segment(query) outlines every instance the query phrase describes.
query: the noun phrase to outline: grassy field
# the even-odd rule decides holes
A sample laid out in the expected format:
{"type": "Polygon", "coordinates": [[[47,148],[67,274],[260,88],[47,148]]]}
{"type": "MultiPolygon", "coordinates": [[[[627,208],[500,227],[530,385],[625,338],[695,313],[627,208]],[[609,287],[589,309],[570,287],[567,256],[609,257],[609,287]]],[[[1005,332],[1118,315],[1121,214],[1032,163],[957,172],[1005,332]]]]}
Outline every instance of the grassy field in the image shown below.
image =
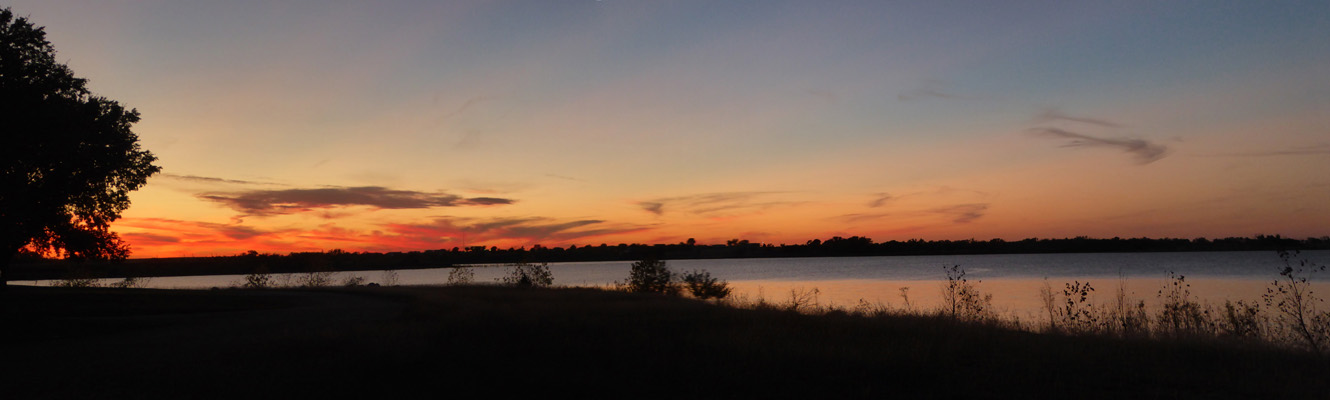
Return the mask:
{"type": "Polygon", "coordinates": [[[3,343],[5,398],[186,398],[370,397],[539,396],[570,392],[580,397],[651,398],[826,398],[830,397],[1021,398],[1325,398],[1330,395],[1330,357],[1267,348],[1203,342],[1131,340],[1039,334],[920,316],[861,317],[842,313],[810,315],[773,309],[737,309],[689,299],[586,289],[528,289],[505,287],[409,287],[306,290],[237,290],[187,291],[132,289],[11,287],[2,292],[7,340],[3,343]]]}

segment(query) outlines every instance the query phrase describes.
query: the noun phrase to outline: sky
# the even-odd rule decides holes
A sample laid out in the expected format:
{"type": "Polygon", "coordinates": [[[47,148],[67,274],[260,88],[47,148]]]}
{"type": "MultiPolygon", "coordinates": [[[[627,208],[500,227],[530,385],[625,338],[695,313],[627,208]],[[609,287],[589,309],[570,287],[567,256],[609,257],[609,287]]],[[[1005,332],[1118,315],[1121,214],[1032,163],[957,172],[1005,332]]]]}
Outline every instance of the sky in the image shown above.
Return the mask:
{"type": "Polygon", "coordinates": [[[10,0],[7,7],[45,28],[60,60],[89,81],[91,91],[137,109],[143,117],[133,128],[163,171],[131,195],[132,206],[112,227],[139,257],[230,255],[246,251],[410,251],[483,245],[506,247],[696,242],[713,245],[734,238],[777,244],[855,235],[888,240],[1095,237],[1222,237],[1267,234],[1300,238],[1330,236],[1330,19],[1330,1],[1252,1],[693,1],[118,1],[10,0]]]}

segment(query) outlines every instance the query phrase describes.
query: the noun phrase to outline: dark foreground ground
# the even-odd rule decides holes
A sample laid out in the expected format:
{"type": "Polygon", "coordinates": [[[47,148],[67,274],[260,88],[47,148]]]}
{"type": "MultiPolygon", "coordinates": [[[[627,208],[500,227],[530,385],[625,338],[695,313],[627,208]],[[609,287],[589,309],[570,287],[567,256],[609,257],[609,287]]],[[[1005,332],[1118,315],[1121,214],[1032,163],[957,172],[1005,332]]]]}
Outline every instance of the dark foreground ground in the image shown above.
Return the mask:
{"type": "Polygon", "coordinates": [[[775,310],[738,310],[684,299],[579,289],[534,290],[497,287],[375,288],[316,291],[188,291],[11,287],[3,292],[2,397],[6,399],[48,398],[366,398],[549,397],[569,392],[577,397],[640,398],[1133,398],[1330,398],[1330,358],[1227,345],[1145,342],[1054,336],[962,325],[926,317],[863,318],[844,315],[811,316],[775,310]]]}

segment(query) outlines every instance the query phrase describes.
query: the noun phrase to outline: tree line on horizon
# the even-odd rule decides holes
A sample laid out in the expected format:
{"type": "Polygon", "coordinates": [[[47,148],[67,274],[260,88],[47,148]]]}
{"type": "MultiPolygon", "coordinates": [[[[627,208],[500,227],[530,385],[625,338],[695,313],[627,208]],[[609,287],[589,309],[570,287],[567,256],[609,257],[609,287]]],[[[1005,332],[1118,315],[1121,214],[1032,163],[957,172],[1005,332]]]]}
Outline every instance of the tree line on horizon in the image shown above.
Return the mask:
{"type": "Polygon", "coordinates": [[[248,274],[260,269],[275,273],[294,272],[426,268],[476,264],[560,262],[629,261],[645,259],[701,259],[870,256],[1142,252],[1330,250],[1330,237],[1295,239],[1272,234],[1252,237],[1178,239],[1172,238],[1096,238],[1083,237],[1055,239],[1030,238],[1017,241],[997,240],[922,240],[874,242],[871,238],[859,236],[809,240],[802,244],[767,244],[732,238],[724,244],[697,244],[694,239],[674,244],[610,244],[558,247],[541,246],[500,248],[493,246],[474,246],[407,252],[354,252],[337,249],[322,252],[262,253],[254,251],[228,256],[140,259],[112,262],[76,261],[45,259],[34,253],[27,253],[15,260],[13,280],[61,278],[75,270],[106,277],[234,274],[248,274]]]}

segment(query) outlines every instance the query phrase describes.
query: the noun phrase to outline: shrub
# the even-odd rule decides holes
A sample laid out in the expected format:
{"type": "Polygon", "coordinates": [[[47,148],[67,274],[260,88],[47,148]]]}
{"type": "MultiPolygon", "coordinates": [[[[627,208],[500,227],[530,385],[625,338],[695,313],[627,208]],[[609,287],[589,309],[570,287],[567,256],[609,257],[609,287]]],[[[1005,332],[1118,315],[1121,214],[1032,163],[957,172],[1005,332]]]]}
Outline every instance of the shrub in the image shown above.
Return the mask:
{"type": "Polygon", "coordinates": [[[1220,325],[1220,330],[1224,336],[1247,340],[1259,340],[1263,338],[1266,322],[1262,317],[1259,304],[1250,303],[1240,300],[1236,302],[1226,301],[1224,307],[1224,311],[1220,325]]]}
{"type": "Polygon", "coordinates": [[[365,281],[365,278],[358,276],[349,276],[342,281],[342,286],[349,287],[355,287],[364,285],[365,281]]]}
{"type": "Polygon", "coordinates": [[[1157,316],[1158,333],[1168,336],[1192,336],[1213,334],[1215,327],[1209,310],[1191,298],[1190,289],[1190,284],[1186,283],[1185,276],[1169,271],[1170,282],[1158,292],[1163,301],[1162,307],[1157,316]]]}
{"type": "Polygon", "coordinates": [[[518,263],[509,265],[513,268],[509,276],[503,277],[502,282],[506,284],[521,287],[547,287],[551,285],[553,281],[552,274],[547,263],[536,264],[522,263],[518,263]]]}
{"type": "Polygon", "coordinates": [[[100,286],[100,279],[96,277],[93,272],[85,268],[79,267],[67,271],[64,277],[53,282],[51,286],[62,287],[80,288],[91,287],[96,287],[100,286]]]}
{"type": "Polygon", "coordinates": [[[991,309],[992,294],[982,294],[975,285],[971,283],[965,278],[966,272],[956,264],[952,266],[944,268],[948,282],[943,289],[943,313],[954,319],[963,320],[974,320],[978,321],[992,319],[994,316],[991,309]]]}
{"type": "Polygon", "coordinates": [[[466,285],[471,284],[474,280],[475,273],[470,267],[455,267],[450,272],[447,279],[447,285],[466,285]]]}
{"type": "Polygon", "coordinates": [[[1083,283],[1076,281],[1072,283],[1066,283],[1063,293],[1065,299],[1063,308],[1060,314],[1063,320],[1061,325],[1069,331],[1079,333],[1093,333],[1099,325],[1099,315],[1095,311],[1094,306],[1088,302],[1089,294],[1094,291],[1089,282],[1083,283]]]}
{"type": "Polygon", "coordinates": [[[243,288],[254,289],[261,289],[273,287],[271,275],[265,267],[260,267],[253,273],[246,275],[245,282],[242,286],[243,288]]]}
{"type": "Polygon", "coordinates": [[[398,273],[394,270],[384,270],[382,273],[381,282],[383,286],[397,286],[399,279],[398,273]]]}
{"type": "Polygon", "coordinates": [[[1323,302],[1311,288],[1309,277],[1312,273],[1324,271],[1327,267],[1310,263],[1305,259],[1301,258],[1297,252],[1279,251],[1284,267],[1280,273],[1281,278],[1272,282],[1263,298],[1267,306],[1275,310],[1275,318],[1282,331],[1282,336],[1292,336],[1294,340],[1300,340],[1316,353],[1325,350],[1330,339],[1330,311],[1319,311],[1317,305],[1323,302]]]}
{"type": "Polygon", "coordinates": [[[899,287],[899,295],[901,296],[903,303],[903,310],[907,313],[913,312],[913,305],[909,298],[909,293],[910,287],[907,286],[903,287],[899,287]]]}
{"type": "Polygon", "coordinates": [[[785,308],[790,311],[813,310],[820,310],[819,306],[818,297],[821,291],[817,288],[809,289],[804,289],[800,287],[791,289],[790,296],[785,308]]]}
{"type": "Polygon", "coordinates": [[[141,288],[146,286],[150,279],[151,278],[126,277],[119,281],[108,284],[108,287],[119,288],[141,288]]]}
{"type": "Polygon", "coordinates": [[[1061,317],[1060,311],[1057,305],[1057,296],[1054,292],[1046,277],[1040,289],[1040,296],[1042,308],[1046,311],[1048,318],[1048,323],[1047,330],[1052,331],[1057,331],[1061,317]]]}
{"type": "Polygon", "coordinates": [[[308,272],[300,276],[297,281],[299,286],[304,287],[323,287],[331,285],[333,282],[333,276],[336,272],[326,271],[317,271],[313,272],[308,272]]]}
{"type": "Polygon", "coordinates": [[[1115,294],[1113,307],[1111,311],[1112,325],[1109,330],[1114,332],[1123,337],[1136,337],[1149,335],[1149,319],[1144,301],[1137,300],[1134,304],[1127,294],[1125,276],[1120,276],[1115,294]]]}
{"type": "Polygon", "coordinates": [[[720,280],[711,276],[709,272],[702,270],[694,270],[681,275],[681,280],[684,286],[691,295],[700,299],[722,299],[726,297],[731,293],[731,289],[726,281],[720,280]]]}
{"type": "Polygon", "coordinates": [[[643,259],[632,264],[627,289],[632,292],[672,294],[677,294],[679,290],[678,286],[673,283],[674,275],[667,267],[665,261],[653,259],[643,259]]]}

